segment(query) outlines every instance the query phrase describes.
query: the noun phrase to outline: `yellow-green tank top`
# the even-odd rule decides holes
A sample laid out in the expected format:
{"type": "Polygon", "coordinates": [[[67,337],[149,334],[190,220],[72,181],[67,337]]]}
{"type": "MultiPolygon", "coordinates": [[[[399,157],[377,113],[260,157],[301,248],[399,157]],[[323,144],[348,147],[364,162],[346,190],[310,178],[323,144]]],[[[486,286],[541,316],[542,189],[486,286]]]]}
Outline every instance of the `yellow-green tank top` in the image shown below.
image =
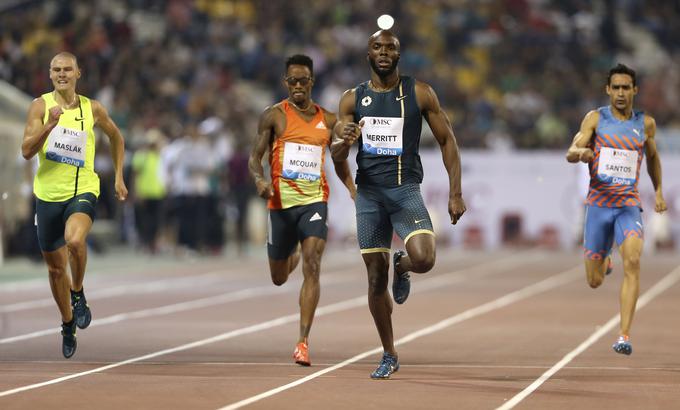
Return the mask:
{"type": "MultiPolygon", "coordinates": [[[[57,125],[79,131],[86,131],[87,137],[85,159],[85,165],[81,167],[57,162],[46,159],[46,153],[49,137],[39,152],[39,165],[34,181],[34,193],[39,199],[49,202],[60,202],[84,193],[91,193],[98,197],[100,192],[100,183],[98,175],[94,172],[95,143],[94,126],[94,117],[90,99],[79,95],[80,105],[74,109],[64,110],[57,125]]],[[[46,93],[41,96],[45,102],[45,110],[43,123],[47,122],[49,111],[52,107],[58,105],[52,93],[46,93]]]]}

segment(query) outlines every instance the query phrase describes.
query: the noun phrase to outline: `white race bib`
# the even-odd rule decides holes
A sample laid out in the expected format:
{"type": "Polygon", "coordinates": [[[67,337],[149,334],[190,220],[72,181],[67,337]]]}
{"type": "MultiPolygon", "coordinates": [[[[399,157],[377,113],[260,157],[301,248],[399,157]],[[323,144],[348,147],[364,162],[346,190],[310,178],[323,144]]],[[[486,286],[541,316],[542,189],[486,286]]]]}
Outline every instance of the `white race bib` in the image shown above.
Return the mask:
{"type": "Polygon", "coordinates": [[[374,155],[397,156],[402,155],[403,145],[403,131],[404,119],[396,117],[363,117],[364,124],[362,128],[363,151],[374,155]]]}
{"type": "Polygon", "coordinates": [[[323,147],[319,146],[286,142],[284,145],[284,150],[282,176],[287,179],[299,179],[311,181],[315,181],[319,179],[321,175],[321,164],[323,152],[323,147]]]}
{"type": "Polygon", "coordinates": [[[633,185],[636,181],[638,158],[638,151],[618,149],[606,147],[602,147],[600,151],[597,175],[600,180],[610,185],[633,185]]]}
{"type": "Polygon", "coordinates": [[[82,167],[85,165],[87,138],[87,132],[70,129],[62,126],[57,126],[53,128],[48,137],[48,144],[46,152],[46,159],[57,162],[73,165],[77,167],[82,167]]]}

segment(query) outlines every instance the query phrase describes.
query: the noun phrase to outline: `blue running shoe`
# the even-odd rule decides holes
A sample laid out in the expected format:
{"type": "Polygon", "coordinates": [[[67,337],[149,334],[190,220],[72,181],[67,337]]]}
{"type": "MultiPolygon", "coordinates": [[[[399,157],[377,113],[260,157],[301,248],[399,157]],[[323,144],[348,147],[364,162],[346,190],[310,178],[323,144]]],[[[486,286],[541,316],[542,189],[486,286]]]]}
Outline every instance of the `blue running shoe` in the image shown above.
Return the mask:
{"type": "Polygon", "coordinates": [[[619,336],[618,340],[612,345],[613,350],[618,353],[621,354],[630,355],[632,352],[632,346],[630,342],[628,337],[624,336],[619,336]]]}
{"type": "Polygon", "coordinates": [[[397,273],[397,267],[401,258],[407,254],[403,251],[396,251],[393,256],[393,279],[392,290],[394,301],[398,304],[403,304],[408,298],[410,291],[410,277],[409,272],[397,273]]]}
{"type": "Polygon", "coordinates": [[[85,298],[83,290],[79,292],[75,292],[71,289],[71,303],[73,310],[74,317],[78,328],[83,329],[87,328],[90,324],[92,318],[90,309],[85,298]]]}
{"type": "Polygon", "coordinates": [[[77,347],[76,332],[76,322],[73,318],[70,324],[66,323],[62,323],[62,328],[61,335],[63,336],[62,345],[62,352],[64,357],[68,359],[73,356],[75,352],[77,347]]]}
{"type": "Polygon", "coordinates": [[[397,357],[390,354],[386,352],[384,352],[382,359],[377,369],[369,376],[373,379],[389,379],[391,375],[399,370],[399,365],[397,357]]]}

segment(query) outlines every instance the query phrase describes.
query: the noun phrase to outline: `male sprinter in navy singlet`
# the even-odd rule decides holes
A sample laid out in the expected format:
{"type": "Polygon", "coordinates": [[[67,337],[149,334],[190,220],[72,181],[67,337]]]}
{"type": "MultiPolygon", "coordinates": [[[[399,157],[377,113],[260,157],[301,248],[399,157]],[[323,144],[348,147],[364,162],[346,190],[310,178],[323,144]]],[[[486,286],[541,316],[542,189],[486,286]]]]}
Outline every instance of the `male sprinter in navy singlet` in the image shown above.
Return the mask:
{"type": "Polygon", "coordinates": [[[371,68],[371,79],[344,93],[339,106],[339,120],[335,128],[335,138],[332,148],[334,162],[348,157],[350,146],[358,139],[356,215],[359,246],[367,268],[369,288],[369,307],[385,350],[378,368],[370,376],[374,379],[386,379],[399,368],[398,357],[394,344],[391,316],[392,304],[387,290],[389,263],[393,230],[404,240],[406,252],[398,251],[393,256],[393,294],[396,304],[404,303],[408,296],[410,288],[408,272],[424,273],[429,271],[435,263],[435,239],[432,224],[420,192],[423,173],[418,151],[423,116],[428,123],[442,151],[443,161],[449,177],[450,191],[448,207],[452,225],[456,223],[466,210],[461,190],[461,170],[458,146],[449,120],[440,106],[437,95],[429,85],[406,76],[400,76],[397,67],[400,55],[400,42],[390,30],[380,30],[369,37],[367,58],[371,68]]]}

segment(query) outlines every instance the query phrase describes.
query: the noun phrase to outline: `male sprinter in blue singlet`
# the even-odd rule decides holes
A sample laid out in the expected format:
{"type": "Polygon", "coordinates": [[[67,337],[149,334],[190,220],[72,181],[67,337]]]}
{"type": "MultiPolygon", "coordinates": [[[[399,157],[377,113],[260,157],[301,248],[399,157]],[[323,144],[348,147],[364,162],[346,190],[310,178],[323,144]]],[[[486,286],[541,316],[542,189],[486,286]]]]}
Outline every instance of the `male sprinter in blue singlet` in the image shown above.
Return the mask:
{"type": "Polygon", "coordinates": [[[39,166],[34,181],[34,191],[36,198],[36,220],[39,245],[48,268],[51,291],[60,311],[62,319],[62,354],[69,359],[76,351],[76,327],[83,329],[90,325],[91,313],[83,292],[83,282],[87,259],[86,238],[91,228],[100,187],[99,178],[94,170],[95,144],[94,125],[99,126],[109,138],[115,171],[115,189],[117,198],[122,201],[126,199],[128,193],[123,178],[124,140],[119,130],[102,105],[98,102],[76,93],[76,84],[81,74],[76,58],[72,53],[62,52],[52,58],[49,75],[54,87],[53,91],[33,100],[30,106],[22,146],[22,155],[27,160],[39,154],[39,166]],[[71,276],[66,270],[70,264],[71,276]]]}
{"type": "Polygon", "coordinates": [[[620,293],[620,336],[613,346],[615,352],[628,355],[632,353],[629,334],[639,292],[640,259],[643,247],[643,228],[641,216],[641,202],[637,187],[642,159],[646,153],[647,169],[655,190],[655,212],[664,212],[667,207],[662,193],[661,180],[661,165],[655,142],[656,125],[654,119],[640,111],[633,111],[633,100],[638,91],[635,71],[624,65],[620,64],[610,70],[605,92],[610,96],[610,104],[587,113],[566,155],[567,161],[572,163],[583,162],[589,165],[591,180],[587,198],[584,237],[585,264],[588,283],[593,288],[600,287],[606,274],[611,272],[611,249],[615,239],[623,260],[624,277],[620,293]]]}
{"type": "Polygon", "coordinates": [[[369,307],[385,350],[378,368],[370,376],[374,379],[386,379],[399,368],[398,357],[394,345],[391,316],[392,304],[387,290],[389,263],[393,230],[404,240],[406,252],[398,251],[393,256],[393,294],[396,304],[404,303],[410,291],[409,272],[424,273],[429,271],[435,263],[435,239],[432,224],[420,192],[423,173],[418,153],[422,121],[425,117],[441,149],[444,165],[449,177],[450,192],[448,206],[452,224],[456,223],[466,210],[461,191],[461,168],[458,146],[449,120],[440,106],[437,95],[429,85],[406,76],[400,76],[397,65],[400,57],[400,42],[390,30],[381,30],[369,37],[367,58],[371,68],[371,79],[344,93],[339,106],[339,121],[335,128],[336,137],[332,147],[333,159],[337,161],[347,158],[351,145],[359,138],[356,208],[358,238],[362,256],[367,268],[369,288],[369,307]]]}

